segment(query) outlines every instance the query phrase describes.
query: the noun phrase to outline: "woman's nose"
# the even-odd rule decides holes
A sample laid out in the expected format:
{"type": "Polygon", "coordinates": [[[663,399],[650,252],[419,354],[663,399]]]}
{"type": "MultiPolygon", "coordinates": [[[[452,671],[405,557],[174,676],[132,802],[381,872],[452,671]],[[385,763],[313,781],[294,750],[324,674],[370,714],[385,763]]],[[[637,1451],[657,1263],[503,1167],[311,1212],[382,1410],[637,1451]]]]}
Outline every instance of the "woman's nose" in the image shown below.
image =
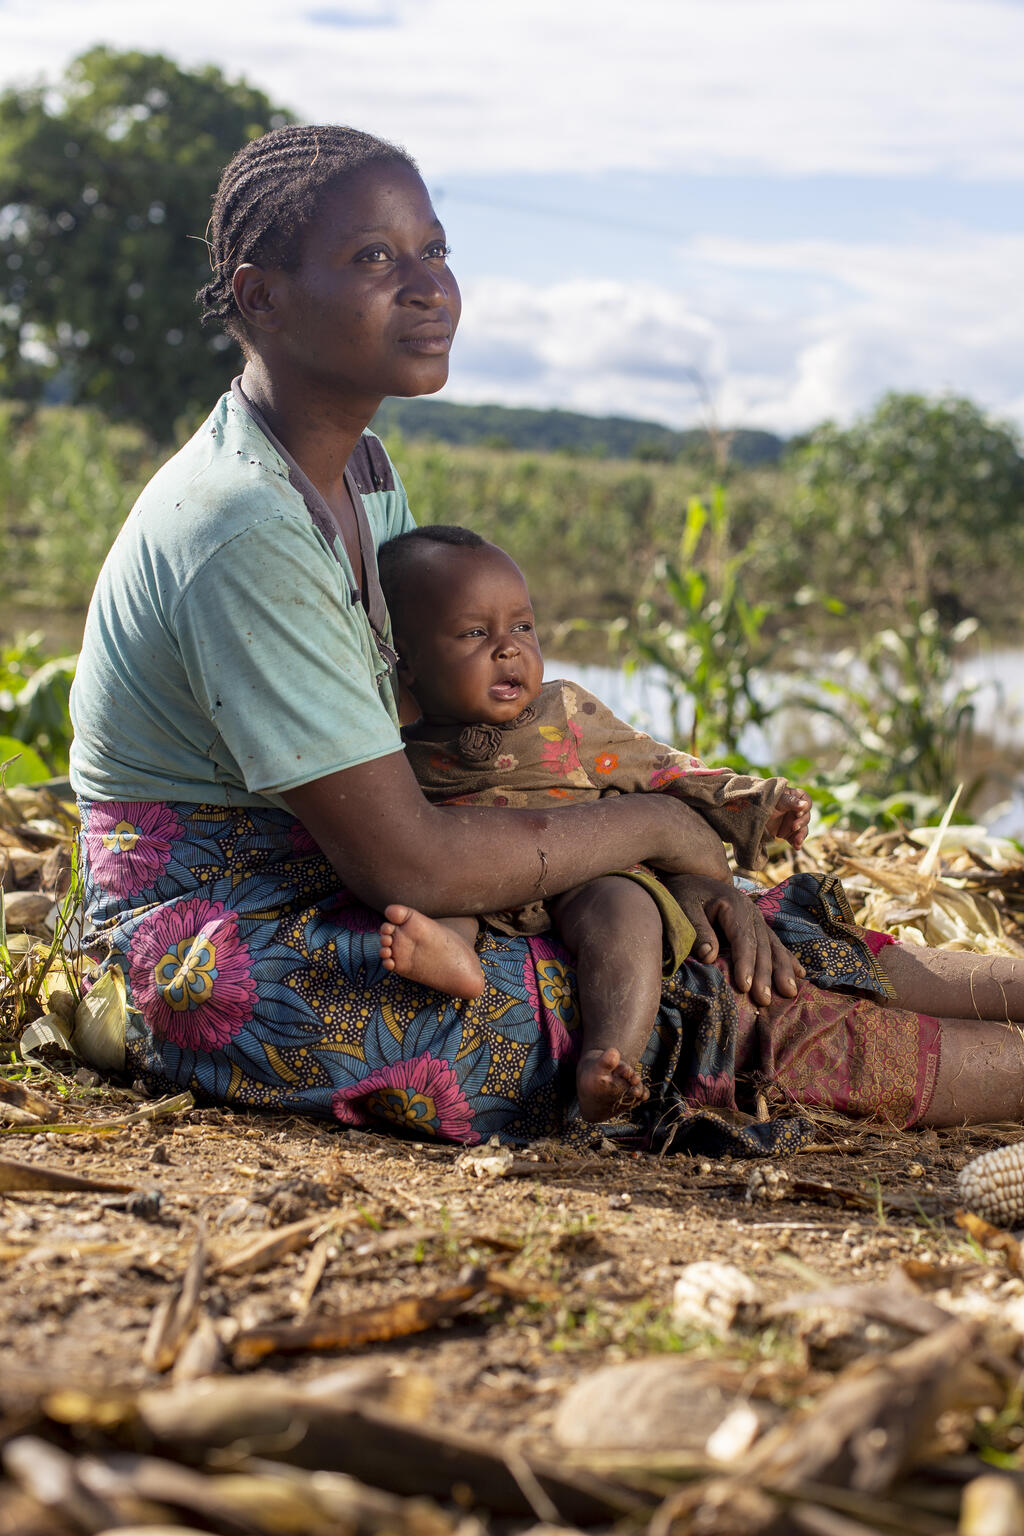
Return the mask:
{"type": "Polygon", "coordinates": [[[421,258],[415,258],[409,264],[403,282],[400,294],[401,302],[414,304],[432,308],[440,307],[448,303],[449,293],[440,273],[430,268],[421,258]]]}

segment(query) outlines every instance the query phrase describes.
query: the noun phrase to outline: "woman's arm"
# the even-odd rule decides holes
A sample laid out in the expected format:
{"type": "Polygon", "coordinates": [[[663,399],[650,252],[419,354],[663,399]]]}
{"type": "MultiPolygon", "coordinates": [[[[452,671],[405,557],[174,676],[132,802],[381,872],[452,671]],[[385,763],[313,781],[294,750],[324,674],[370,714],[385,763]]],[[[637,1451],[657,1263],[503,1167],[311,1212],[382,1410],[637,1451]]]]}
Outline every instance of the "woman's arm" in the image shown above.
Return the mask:
{"type": "Polygon", "coordinates": [[[619,868],[649,861],[673,876],[672,889],[697,929],[696,956],[701,961],[713,960],[719,952],[716,926],[728,946],[733,985],[767,1003],[772,989],[792,996],[802,969],[773,936],[750,901],[734,889],[722,841],[698,814],[672,797],[656,794],[623,795],[546,812],[466,806],[432,806],[424,797],[402,752],[343,770],[286,792],[283,798],[322,849],[347,887],[377,911],[396,900],[436,917],[499,910],[553,895],[619,868]]]}
{"type": "Polygon", "coordinates": [[[334,773],[284,793],[284,800],[320,846],[347,887],[377,910],[397,900],[433,916],[494,911],[552,896],[582,882],[645,860],[667,870],[729,879],[723,843],[695,812],[663,795],[621,796],[585,805],[561,806],[549,812],[466,806],[431,806],[423,796],[404,753],[400,752],[334,773]]]}

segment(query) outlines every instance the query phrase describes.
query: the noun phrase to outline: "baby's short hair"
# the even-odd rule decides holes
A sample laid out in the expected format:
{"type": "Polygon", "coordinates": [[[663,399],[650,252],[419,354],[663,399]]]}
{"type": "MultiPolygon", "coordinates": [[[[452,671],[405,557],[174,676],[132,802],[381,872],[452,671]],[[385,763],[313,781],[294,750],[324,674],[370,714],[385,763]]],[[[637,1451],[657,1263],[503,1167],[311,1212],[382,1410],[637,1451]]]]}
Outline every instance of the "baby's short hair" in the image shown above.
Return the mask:
{"type": "Polygon", "coordinates": [[[429,543],[465,548],[477,548],[488,542],[470,529],[455,525],[428,525],[414,528],[385,543],[377,552],[378,569],[385,600],[394,620],[395,613],[400,614],[409,577],[413,568],[417,552],[429,543]]]}

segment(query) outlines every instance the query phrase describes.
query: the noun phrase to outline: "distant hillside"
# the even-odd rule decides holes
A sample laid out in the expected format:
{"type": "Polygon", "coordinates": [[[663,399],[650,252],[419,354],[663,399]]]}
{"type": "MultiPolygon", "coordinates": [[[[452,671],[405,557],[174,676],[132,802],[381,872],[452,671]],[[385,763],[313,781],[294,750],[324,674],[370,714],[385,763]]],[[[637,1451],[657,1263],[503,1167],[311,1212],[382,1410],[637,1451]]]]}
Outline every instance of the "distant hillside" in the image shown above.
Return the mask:
{"type": "MultiPolygon", "coordinates": [[[[381,436],[396,431],[409,438],[428,438],[461,445],[480,444],[524,450],[555,451],[620,458],[637,458],[670,462],[679,458],[700,459],[708,454],[708,435],[701,429],[675,431],[657,423],[616,416],[596,417],[567,411],[501,407],[496,405],[463,405],[427,398],[386,400],[371,425],[381,436]]],[[[738,429],[732,435],[729,459],[736,464],[751,466],[777,463],[785,446],[784,440],[766,431],[738,429]]]]}

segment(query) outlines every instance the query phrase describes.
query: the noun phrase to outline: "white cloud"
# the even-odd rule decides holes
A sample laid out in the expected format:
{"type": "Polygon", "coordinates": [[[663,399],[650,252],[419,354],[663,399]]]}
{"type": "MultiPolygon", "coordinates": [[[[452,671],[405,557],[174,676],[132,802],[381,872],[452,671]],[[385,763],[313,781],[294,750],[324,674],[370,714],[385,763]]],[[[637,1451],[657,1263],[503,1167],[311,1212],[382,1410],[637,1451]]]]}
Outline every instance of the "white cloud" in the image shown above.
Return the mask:
{"type": "Polygon", "coordinates": [[[285,10],[277,0],[249,0],[244,13],[187,0],[8,0],[3,9],[5,80],[53,72],[74,53],[97,41],[166,52],[190,65],[214,61],[232,75],[242,72],[304,116],[349,121],[406,142],[432,176],[468,171],[628,168],[895,175],[937,172],[1000,178],[1024,176],[1024,117],[1020,110],[1024,40],[1024,8],[1003,0],[681,0],[636,0],[628,7],[599,0],[355,0],[334,8],[327,0],[285,10]],[[326,25],[321,18],[334,13],[360,25],[326,25]]]}
{"type": "Polygon", "coordinates": [[[557,406],[601,414],[610,413],[671,421],[691,412],[694,399],[693,368],[708,376],[719,373],[725,362],[720,339],[712,325],[675,296],[652,285],[632,286],[609,280],[557,284],[545,288],[503,279],[480,279],[466,286],[461,330],[454,351],[449,397],[469,401],[497,401],[508,404],[557,406]]]}
{"type": "MultiPolygon", "coordinates": [[[[409,144],[432,181],[459,172],[645,170],[732,173],[1024,178],[1024,6],[999,0],[636,0],[628,7],[596,0],[315,0],[286,12],[277,0],[248,0],[243,22],[230,9],[182,0],[5,0],[2,81],[57,73],[73,54],[98,41],[168,53],[190,67],[208,61],[249,78],[305,117],[351,121],[409,144]]],[[[675,286],[626,282],[620,247],[607,280],[537,286],[467,273],[467,303],[450,396],[556,406],[685,422],[695,417],[694,368],[713,384],[721,419],[793,432],[831,414],[846,420],[887,388],[952,389],[1024,423],[1019,367],[1024,327],[1018,292],[1024,236],[978,235],[951,228],[916,246],[830,241],[739,241],[704,235],[681,250],[675,286]]],[[[537,221],[523,217],[523,237],[544,243],[537,221]]]]}
{"type": "Polygon", "coordinates": [[[825,242],[748,243],[704,238],[687,248],[687,297],[668,289],[609,281],[547,287],[484,279],[469,285],[449,390],[450,398],[548,406],[645,417],[683,426],[698,417],[693,369],[709,382],[720,421],[792,433],[830,417],[848,420],[888,389],[964,393],[994,413],[1024,425],[1018,361],[1024,350],[1024,312],[1019,302],[1019,275],[1024,266],[1024,236],[980,237],[960,234],[942,246],[896,247],[825,242]],[[723,285],[722,276],[742,279],[738,286],[723,285]]]}

